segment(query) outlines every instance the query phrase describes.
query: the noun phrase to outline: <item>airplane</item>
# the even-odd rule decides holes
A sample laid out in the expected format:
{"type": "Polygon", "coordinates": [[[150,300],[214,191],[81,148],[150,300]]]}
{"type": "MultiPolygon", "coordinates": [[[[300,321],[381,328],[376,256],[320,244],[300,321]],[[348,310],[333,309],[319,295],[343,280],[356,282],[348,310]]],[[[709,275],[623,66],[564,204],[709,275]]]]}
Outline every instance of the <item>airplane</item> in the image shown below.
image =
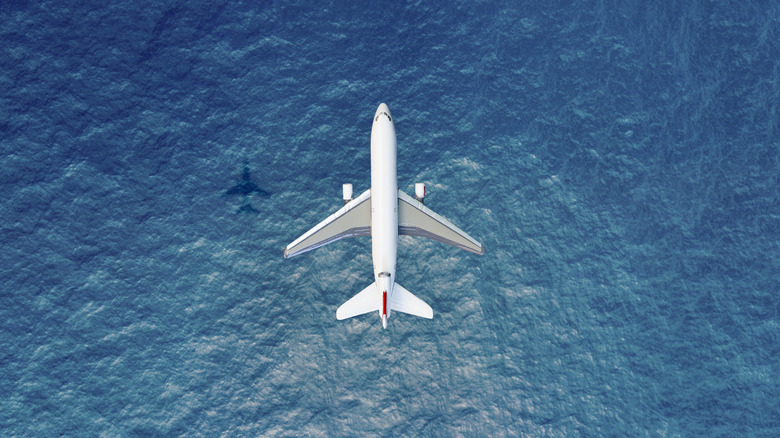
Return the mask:
{"type": "Polygon", "coordinates": [[[375,281],[337,309],[336,316],[339,321],[374,311],[378,312],[385,330],[392,310],[429,319],[433,318],[433,310],[429,305],[395,282],[398,239],[399,235],[426,237],[468,251],[481,255],[485,253],[485,247],[453,224],[424,205],[425,187],[423,183],[415,183],[415,199],[397,188],[397,145],[395,125],[388,106],[382,102],[375,113],[371,133],[371,187],[356,198],[352,198],[352,184],[343,184],[344,206],[285,247],[284,258],[290,258],[347,237],[370,236],[372,240],[372,256],[375,281]]]}

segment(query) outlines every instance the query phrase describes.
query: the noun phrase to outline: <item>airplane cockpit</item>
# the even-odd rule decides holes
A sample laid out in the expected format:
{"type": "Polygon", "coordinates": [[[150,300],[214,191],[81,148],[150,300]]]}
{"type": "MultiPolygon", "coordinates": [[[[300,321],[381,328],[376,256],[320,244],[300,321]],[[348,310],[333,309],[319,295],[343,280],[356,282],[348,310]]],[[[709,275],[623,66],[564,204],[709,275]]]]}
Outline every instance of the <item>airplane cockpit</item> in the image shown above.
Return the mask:
{"type": "Polygon", "coordinates": [[[385,116],[389,119],[388,120],[392,122],[392,119],[389,113],[382,111],[381,113],[377,114],[375,118],[375,122],[379,120],[380,116],[384,115],[385,116]]]}

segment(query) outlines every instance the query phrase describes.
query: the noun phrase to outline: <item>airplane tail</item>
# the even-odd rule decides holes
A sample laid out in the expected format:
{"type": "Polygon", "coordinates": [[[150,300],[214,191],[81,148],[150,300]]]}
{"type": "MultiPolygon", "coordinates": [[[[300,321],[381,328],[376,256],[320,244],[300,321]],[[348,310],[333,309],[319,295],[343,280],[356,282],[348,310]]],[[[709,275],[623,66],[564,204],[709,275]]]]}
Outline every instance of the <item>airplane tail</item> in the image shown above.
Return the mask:
{"type": "MultiPolygon", "coordinates": [[[[374,311],[381,311],[384,304],[382,296],[376,287],[376,283],[372,283],[339,307],[336,315],[338,320],[346,319],[374,311]]],[[[394,283],[393,292],[389,300],[389,309],[412,315],[429,319],[433,318],[433,310],[429,305],[397,283],[394,283]]]]}
{"type": "Polygon", "coordinates": [[[371,284],[339,307],[336,315],[338,320],[346,319],[373,311],[377,311],[380,310],[381,302],[381,298],[376,286],[376,282],[371,284]]]}
{"type": "Polygon", "coordinates": [[[395,283],[392,296],[390,300],[390,306],[391,310],[394,310],[412,315],[429,319],[433,319],[433,309],[426,303],[401,286],[397,283],[395,283]]]}

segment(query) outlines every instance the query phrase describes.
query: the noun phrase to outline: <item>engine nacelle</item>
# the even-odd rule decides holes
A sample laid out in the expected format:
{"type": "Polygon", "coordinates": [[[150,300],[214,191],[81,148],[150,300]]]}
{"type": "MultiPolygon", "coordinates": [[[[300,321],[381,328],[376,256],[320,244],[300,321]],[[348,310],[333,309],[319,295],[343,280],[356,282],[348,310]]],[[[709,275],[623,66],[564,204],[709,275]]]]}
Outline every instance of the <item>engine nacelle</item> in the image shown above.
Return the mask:
{"type": "Polygon", "coordinates": [[[344,204],[346,204],[350,202],[353,198],[353,188],[352,184],[347,183],[349,184],[343,184],[343,196],[344,204]]]}
{"type": "Polygon", "coordinates": [[[424,203],[425,193],[425,187],[424,183],[416,183],[415,186],[415,197],[419,202],[424,203]]]}

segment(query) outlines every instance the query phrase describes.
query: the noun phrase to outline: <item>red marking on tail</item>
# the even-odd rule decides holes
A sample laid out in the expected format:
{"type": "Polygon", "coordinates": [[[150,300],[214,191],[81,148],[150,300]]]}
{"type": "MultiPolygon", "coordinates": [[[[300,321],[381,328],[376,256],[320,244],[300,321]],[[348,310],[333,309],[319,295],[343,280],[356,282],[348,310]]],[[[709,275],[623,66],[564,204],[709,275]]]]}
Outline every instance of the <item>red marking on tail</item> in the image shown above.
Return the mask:
{"type": "Polygon", "coordinates": [[[383,291],[383,313],[381,314],[386,315],[387,313],[387,292],[385,291],[383,291]]]}

